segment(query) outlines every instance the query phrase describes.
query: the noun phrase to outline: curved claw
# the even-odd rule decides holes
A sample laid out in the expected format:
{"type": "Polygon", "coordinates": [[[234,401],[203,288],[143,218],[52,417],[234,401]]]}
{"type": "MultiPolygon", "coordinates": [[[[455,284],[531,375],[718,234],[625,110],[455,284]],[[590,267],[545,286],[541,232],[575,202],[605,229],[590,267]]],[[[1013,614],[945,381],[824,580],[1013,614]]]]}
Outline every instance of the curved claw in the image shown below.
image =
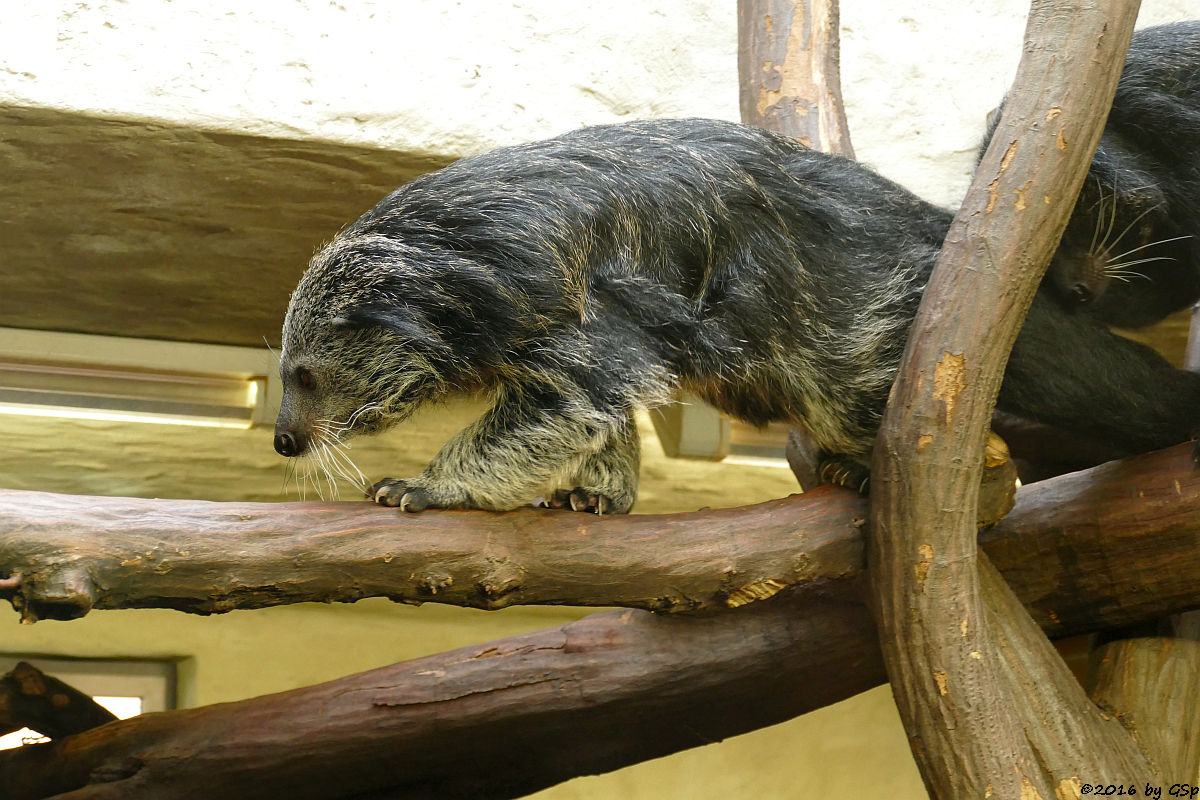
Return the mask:
{"type": "Polygon", "coordinates": [[[820,465],[819,476],[822,482],[839,486],[856,491],[861,495],[867,495],[869,491],[869,471],[866,467],[855,462],[834,457],[829,457],[820,465]]]}
{"type": "Polygon", "coordinates": [[[401,511],[414,512],[420,512],[429,507],[431,502],[428,493],[419,487],[409,486],[407,482],[399,479],[385,478],[372,485],[368,490],[368,497],[377,504],[389,507],[398,507],[401,511]]]}
{"type": "Polygon", "coordinates": [[[605,495],[591,492],[581,486],[570,490],[561,489],[556,491],[546,499],[546,506],[550,508],[569,509],[578,512],[588,512],[600,515],[612,513],[614,506],[613,501],[605,495]]]}

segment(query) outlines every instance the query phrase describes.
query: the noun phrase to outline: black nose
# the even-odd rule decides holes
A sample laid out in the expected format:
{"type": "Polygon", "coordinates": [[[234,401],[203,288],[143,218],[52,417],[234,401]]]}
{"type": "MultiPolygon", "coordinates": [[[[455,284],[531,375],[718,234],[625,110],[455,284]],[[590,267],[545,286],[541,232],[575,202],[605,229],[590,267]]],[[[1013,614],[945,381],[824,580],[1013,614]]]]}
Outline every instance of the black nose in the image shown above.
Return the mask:
{"type": "Polygon", "coordinates": [[[288,457],[293,457],[297,456],[301,453],[302,449],[298,440],[292,433],[288,432],[277,433],[274,437],[274,449],[281,455],[288,457]]]}

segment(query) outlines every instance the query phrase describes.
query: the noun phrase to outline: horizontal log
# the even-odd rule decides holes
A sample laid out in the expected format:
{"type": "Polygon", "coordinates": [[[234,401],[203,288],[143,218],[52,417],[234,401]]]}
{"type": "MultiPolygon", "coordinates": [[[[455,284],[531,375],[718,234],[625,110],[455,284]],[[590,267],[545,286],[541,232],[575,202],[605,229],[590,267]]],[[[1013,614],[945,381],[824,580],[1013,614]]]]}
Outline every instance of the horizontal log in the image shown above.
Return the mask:
{"type": "Polygon", "coordinates": [[[491,609],[517,604],[564,604],[601,607],[619,606],[662,611],[719,610],[768,596],[786,585],[841,578],[862,568],[862,545],[858,530],[865,504],[853,493],[830,489],[747,507],[655,516],[604,516],[530,508],[512,512],[436,511],[408,514],[366,502],[237,503],[80,496],[0,489],[0,575],[20,577],[0,584],[0,597],[10,598],[27,619],[71,619],[96,609],[162,607],[203,614],[302,602],[351,602],[376,595],[411,604],[429,601],[491,609]]]}
{"type": "MultiPolygon", "coordinates": [[[[599,517],[571,512],[531,509],[502,513],[438,510],[409,515],[367,503],[236,503],[79,496],[0,489],[0,577],[0,598],[10,599],[26,620],[76,618],[91,609],[162,607],[203,614],[308,601],[345,603],[377,595],[408,603],[435,602],[492,609],[517,604],[559,604],[671,611],[718,611],[768,597],[786,585],[853,582],[862,572],[865,499],[841,489],[822,487],[813,492],[747,507],[665,515],[599,517]]],[[[1164,576],[1198,556],[1195,516],[1200,509],[1200,477],[1185,446],[1024,487],[1012,514],[980,538],[990,557],[1045,629],[1059,636],[1087,626],[1111,627],[1183,607],[1200,594],[1200,569],[1173,580],[1164,576]]]]}
{"type": "Polygon", "coordinates": [[[315,686],[239,702],[131,718],[60,741],[0,753],[0,799],[31,800],[68,792],[70,800],[188,800],[200,796],[230,800],[412,798],[514,798],[581,774],[597,773],[714,741],[836,701],[884,681],[867,612],[862,605],[826,601],[798,604],[775,600],[714,616],[666,615],[630,610],[602,612],[560,627],[419,659],[315,686]]]}

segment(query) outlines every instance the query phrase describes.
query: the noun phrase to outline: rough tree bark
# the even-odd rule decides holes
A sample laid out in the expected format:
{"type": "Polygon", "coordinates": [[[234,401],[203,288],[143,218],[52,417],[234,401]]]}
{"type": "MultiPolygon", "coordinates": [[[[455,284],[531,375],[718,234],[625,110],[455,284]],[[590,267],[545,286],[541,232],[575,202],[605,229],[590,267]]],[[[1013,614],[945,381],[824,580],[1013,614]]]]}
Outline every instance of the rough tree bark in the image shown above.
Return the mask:
{"type": "Polygon", "coordinates": [[[1138,2],[1114,0],[1092,4],[1035,0],[1030,11],[1024,54],[1000,124],[948,236],[913,330],[876,447],[872,486],[870,562],[875,611],[889,677],[923,777],[933,797],[1077,797],[1082,783],[1116,784],[1133,779],[1161,779],[1145,755],[1114,719],[1104,717],[1089,701],[977,548],[972,525],[980,455],[1007,356],[1045,266],[1062,232],[1100,134],[1136,17],[1138,2]]]}
{"type": "MultiPolygon", "coordinates": [[[[809,591],[841,593],[862,574],[866,500],[851,491],[826,486],[807,494],[742,508],[650,516],[595,516],[530,509],[506,513],[440,512],[406,515],[368,503],[234,503],[83,496],[0,490],[0,576],[0,599],[9,599],[27,620],[76,618],[91,609],[159,607],[204,614],[301,602],[351,602],[376,595],[410,603],[433,602],[491,609],[518,604],[616,606],[663,611],[719,611],[761,600],[792,584],[809,591]]],[[[1095,624],[1117,625],[1152,618],[1137,602],[1180,609],[1200,596],[1200,523],[1200,471],[1192,470],[1187,446],[1131,459],[1023,489],[1010,516],[983,534],[989,552],[1057,636],[1071,631],[1052,621],[1077,615],[1066,606],[1092,610],[1095,624]],[[1056,552],[1064,562],[1052,571],[1041,564],[1056,552]],[[1067,580],[1076,594],[1064,597],[1054,579],[1067,580]],[[1110,586],[1126,598],[1113,606],[1110,586]]]]}
{"type": "MultiPolygon", "coordinates": [[[[834,496],[831,527],[852,541],[834,544],[809,520],[803,530],[827,543],[812,553],[813,574],[845,576],[794,587],[765,602],[718,614],[653,614],[631,610],[598,614],[563,627],[438,655],[287,693],[218,706],[134,718],[58,742],[0,754],[0,799],[15,800],[68,792],[70,800],[191,798],[202,790],[229,800],[248,798],[514,797],[578,775],[608,770],[768,725],[846,697],[883,682],[884,674],[868,611],[853,598],[862,572],[862,534],[853,521],[866,510],[864,500],[828,487],[807,498],[782,501],[777,513],[796,521],[795,505],[821,506],[834,496]]],[[[1200,479],[1186,446],[1054,479],[1023,490],[1011,515],[981,536],[985,547],[1044,629],[1059,636],[1143,621],[1194,606],[1200,596],[1200,479]]],[[[44,501],[19,518],[15,492],[0,525],[0,575],[54,527],[92,553],[126,522],[143,528],[124,544],[133,552],[186,552],[202,563],[208,542],[223,541],[216,568],[186,567],[197,583],[224,572],[286,582],[302,543],[354,541],[363,521],[377,516],[368,505],[341,504],[347,526],[334,530],[324,504],[275,505],[275,523],[262,514],[271,508],[187,503],[184,515],[165,502],[148,524],[144,508],[128,506],[118,515],[121,499],[90,498],[74,505],[74,514],[48,512],[44,501]],[[313,508],[325,514],[325,526],[309,534],[285,535],[279,527],[313,508]],[[77,512],[94,499],[99,525],[77,512]],[[274,577],[259,558],[276,547],[274,577]]],[[[378,529],[358,555],[332,553],[327,566],[352,585],[391,552],[413,518],[388,512],[391,536],[378,529]]],[[[506,538],[515,526],[502,517],[433,511],[429,518],[450,536],[455,521],[473,521],[475,543],[506,538]]],[[[103,586],[112,576],[98,561],[60,561],[61,553],[42,564],[95,573],[103,586]]],[[[674,549],[669,540],[642,535],[650,577],[657,553],[674,549]]],[[[602,553],[607,540],[592,529],[583,534],[602,553]]],[[[779,563],[808,560],[802,544],[779,563]]],[[[160,562],[149,561],[141,571],[159,581],[160,562]]],[[[680,578],[667,567],[657,577],[666,586],[680,578]]],[[[530,583],[554,579],[532,567],[530,583]]],[[[755,549],[755,539],[740,538],[735,549],[755,549]]],[[[517,514],[532,523],[545,515],[530,511],[517,514]]],[[[239,596],[253,604],[255,591],[239,596]]]]}
{"type": "Polygon", "coordinates": [[[738,0],[740,108],[742,121],[795,138],[810,147],[850,158],[854,157],[843,107],[840,82],[838,20],[838,0],[738,0]]]}

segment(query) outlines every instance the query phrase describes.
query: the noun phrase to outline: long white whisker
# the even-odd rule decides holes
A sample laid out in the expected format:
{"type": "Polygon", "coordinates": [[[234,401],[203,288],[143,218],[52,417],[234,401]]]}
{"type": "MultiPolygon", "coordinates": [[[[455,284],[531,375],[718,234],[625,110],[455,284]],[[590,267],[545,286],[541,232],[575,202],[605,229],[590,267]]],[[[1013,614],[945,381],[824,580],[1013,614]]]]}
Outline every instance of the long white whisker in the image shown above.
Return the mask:
{"type": "Polygon", "coordinates": [[[360,490],[365,491],[367,484],[365,476],[343,450],[330,449],[330,453],[332,466],[342,478],[360,490]]]}
{"type": "Polygon", "coordinates": [[[1102,226],[1101,222],[1104,206],[1104,202],[1103,183],[1096,177],[1097,190],[1099,195],[1098,204],[1100,208],[1100,213],[1097,217],[1096,225],[1094,226],[1092,239],[1088,251],[1090,253],[1096,253],[1097,241],[1102,226]]]}
{"type": "Polygon", "coordinates": [[[327,418],[319,419],[313,423],[310,445],[305,455],[290,461],[285,477],[284,490],[293,482],[301,499],[305,499],[310,484],[320,499],[335,499],[339,496],[338,479],[342,479],[354,486],[357,490],[365,492],[369,484],[365,475],[348,454],[351,444],[344,438],[361,420],[366,415],[381,411],[384,405],[374,402],[369,402],[356,409],[345,421],[327,418]]]}
{"type": "Polygon", "coordinates": [[[1192,238],[1191,234],[1154,241],[1126,251],[1116,255],[1108,256],[1109,261],[1116,261],[1126,256],[1156,245],[1163,244],[1175,241],[1192,238]]]}
{"type": "Polygon", "coordinates": [[[1105,252],[1117,246],[1124,237],[1132,228],[1139,221],[1148,214],[1160,207],[1161,204],[1157,204],[1146,209],[1134,218],[1111,243],[1106,243],[1105,248],[1105,252]]]}
{"type": "Polygon", "coordinates": [[[323,444],[328,464],[340,475],[352,483],[356,482],[357,478],[349,472],[347,466],[354,467],[353,463],[345,451],[349,447],[345,443],[330,439],[323,444]]]}
{"type": "Polygon", "coordinates": [[[275,360],[277,365],[280,361],[280,356],[277,352],[270,344],[265,334],[262,338],[263,338],[264,344],[275,360]]]}
{"type": "MultiPolygon", "coordinates": [[[[337,495],[337,485],[332,475],[327,461],[328,453],[327,447],[323,442],[314,449],[314,453],[321,470],[319,477],[324,479],[324,487],[319,488],[318,492],[322,500],[332,499],[336,499],[337,495]],[[329,492],[329,498],[324,494],[324,488],[328,488],[329,492]]],[[[318,481],[318,486],[321,486],[320,481],[318,481]]]]}
{"type": "Polygon", "coordinates": [[[285,495],[288,494],[289,486],[296,478],[296,463],[295,459],[288,459],[285,465],[283,484],[281,492],[285,495]]]}
{"type": "Polygon", "coordinates": [[[1109,247],[1108,243],[1116,222],[1117,200],[1117,189],[1115,181],[1110,199],[1110,210],[1107,229],[1106,229],[1099,245],[1102,250],[1107,250],[1109,247]]]}
{"type": "Polygon", "coordinates": [[[1165,256],[1159,256],[1157,257],[1151,257],[1122,262],[1112,263],[1106,267],[1105,272],[1107,274],[1111,271],[1120,271],[1127,267],[1145,263],[1161,261],[1176,261],[1176,258],[1165,256]]]}

